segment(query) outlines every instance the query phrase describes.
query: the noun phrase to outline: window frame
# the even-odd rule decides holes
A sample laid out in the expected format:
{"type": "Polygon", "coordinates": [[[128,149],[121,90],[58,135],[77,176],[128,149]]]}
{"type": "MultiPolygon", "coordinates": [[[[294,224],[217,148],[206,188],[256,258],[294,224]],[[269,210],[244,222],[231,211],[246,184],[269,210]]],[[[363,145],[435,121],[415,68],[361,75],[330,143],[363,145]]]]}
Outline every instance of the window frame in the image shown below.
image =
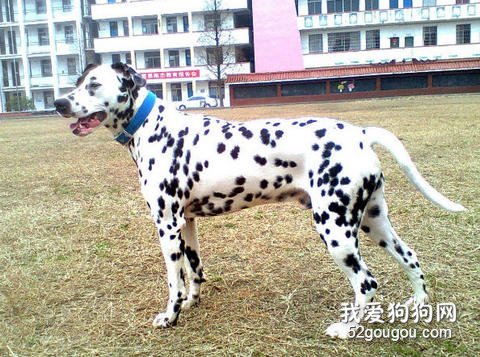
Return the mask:
{"type": "Polygon", "coordinates": [[[145,51],[144,54],[144,63],[145,67],[143,68],[161,68],[161,60],[160,51],[145,51]]]}
{"type": "Polygon", "coordinates": [[[360,40],[360,31],[350,31],[348,32],[340,32],[328,33],[328,53],[339,52],[359,51],[361,49],[360,40]],[[352,38],[353,34],[355,36],[352,38]]]}
{"type": "Polygon", "coordinates": [[[471,24],[457,24],[456,27],[456,44],[470,44],[471,42],[471,24]]]}
{"type": "Polygon", "coordinates": [[[319,53],[323,53],[323,34],[310,34],[309,36],[308,34],[309,53],[312,54],[319,53]],[[316,44],[318,46],[313,46],[316,44]]]}
{"type": "Polygon", "coordinates": [[[308,11],[308,15],[314,15],[321,14],[322,12],[322,0],[309,0],[307,1],[308,11]]]}
{"type": "Polygon", "coordinates": [[[437,26],[424,26],[423,29],[423,45],[426,46],[436,46],[438,42],[437,31],[438,31],[437,26]]]}
{"type": "Polygon", "coordinates": [[[366,49],[369,50],[376,49],[380,49],[380,29],[374,29],[372,30],[366,30],[366,49]]]}

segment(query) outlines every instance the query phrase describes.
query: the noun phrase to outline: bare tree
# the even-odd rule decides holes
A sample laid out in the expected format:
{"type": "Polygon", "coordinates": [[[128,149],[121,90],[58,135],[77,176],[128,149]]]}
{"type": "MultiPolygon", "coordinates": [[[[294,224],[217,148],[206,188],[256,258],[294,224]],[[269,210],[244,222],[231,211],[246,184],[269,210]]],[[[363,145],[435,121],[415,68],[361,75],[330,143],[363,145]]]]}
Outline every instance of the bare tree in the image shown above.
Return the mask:
{"type": "Polygon", "coordinates": [[[220,106],[224,106],[224,89],[227,70],[235,65],[235,50],[232,34],[233,22],[229,21],[228,13],[222,6],[222,0],[206,0],[205,5],[204,30],[200,36],[199,43],[205,47],[205,51],[200,52],[199,57],[202,63],[206,65],[208,71],[214,79],[217,89],[217,94],[220,106]]]}

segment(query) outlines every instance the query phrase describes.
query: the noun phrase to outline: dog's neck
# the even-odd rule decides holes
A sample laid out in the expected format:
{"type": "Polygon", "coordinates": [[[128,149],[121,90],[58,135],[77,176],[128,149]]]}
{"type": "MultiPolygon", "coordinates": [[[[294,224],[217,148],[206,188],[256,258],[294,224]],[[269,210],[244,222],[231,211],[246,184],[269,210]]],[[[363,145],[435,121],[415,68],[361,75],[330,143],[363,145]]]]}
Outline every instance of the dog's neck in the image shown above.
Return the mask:
{"type": "Polygon", "coordinates": [[[127,102],[128,107],[124,110],[120,112],[114,112],[113,125],[108,125],[107,127],[113,134],[116,138],[128,125],[133,117],[135,116],[148,94],[148,90],[145,88],[140,88],[137,90],[135,90],[135,93],[129,93],[129,96],[127,102]]]}

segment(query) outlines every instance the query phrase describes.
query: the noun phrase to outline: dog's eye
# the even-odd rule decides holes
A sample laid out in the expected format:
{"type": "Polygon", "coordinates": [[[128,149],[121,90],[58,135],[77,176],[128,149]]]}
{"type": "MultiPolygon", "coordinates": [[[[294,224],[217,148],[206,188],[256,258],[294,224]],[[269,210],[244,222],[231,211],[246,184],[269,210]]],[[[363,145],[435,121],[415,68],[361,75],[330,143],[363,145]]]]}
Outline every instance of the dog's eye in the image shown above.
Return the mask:
{"type": "Polygon", "coordinates": [[[95,83],[91,83],[90,86],[92,89],[96,89],[100,87],[101,85],[100,83],[94,82],[95,83]]]}

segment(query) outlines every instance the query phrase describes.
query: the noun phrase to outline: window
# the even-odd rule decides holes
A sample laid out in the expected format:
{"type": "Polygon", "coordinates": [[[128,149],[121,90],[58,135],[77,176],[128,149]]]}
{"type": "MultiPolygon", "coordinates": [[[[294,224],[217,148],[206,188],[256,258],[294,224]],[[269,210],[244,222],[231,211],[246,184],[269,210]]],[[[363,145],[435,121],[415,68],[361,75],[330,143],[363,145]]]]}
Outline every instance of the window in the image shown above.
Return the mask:
{"type": "Polygon", "coordinates": [[[355,11],[359,11],[359,0],[327,0],[327,12],[329,13],[350,12],[355,11]]]}
{"type": "Polygon", "coordinates": [[[15,30],[11,31],[10,29],[7,33],[8,44],[9,48],[9,54],[17,54],[18,52],[17,45],[16,34],[15,30]]]}
{"type": "Polygon", "coordinates": [[[50,91],[45,91],[44,93],[43,91],[44,108],[53,108],[54,97],[54,93],[50,91]]]}
{"type": "Polygon", "coordinates": [[[414,47],[414,37],[412,36],[406,36],[405,39],[405,47],[414,47]]]}
{"type": "Polygon", "coordinates": [[[456,73],[434,74],[432,77],[432,87],[448,87],[471,86],[480,86],[480,73],[456,73]]]}
{"type": "Polygon", "coordinates": [[[456,26],[456,43],[459,44],[467,44],[471,42],[471,25],[469,24],[462,24],[456,26]]]}
{"type": "Polygon", "coordinates": [[[210,47],[206,49],[207,59],[207,64],[212,65],[216,65],[223,64],[224,60],[223,55],[223,51],[222,47],[210,47]]]}
{"type": "Polygon", "coordinates": [[[188,98],[193,96],[193,86],[192,82],[188,82],[187,85],[187,96],[188,98]]]}
{"type": "Polygon", "coordinates": [[[360,32],[344,32],[340,33],[328,33],[328,52],[351,51],[360,50],[360,32]]]}
{"type": "Polygon", "coordinates": [[[423,0],[422,2],[422,6],[425,7],[437,6],[436,5],[436,0],[423,0]]]}
{"type": "Polygon", "coordinates": [[[470,0],[456,0],[456,4],[469,4],[470,2],[470,0]]]}
{"type": "Polygon", "coordinates": [[[214,13],[206,14],[204,16],[204,21],[205,29],[206,31],[210,31],[216,28],[222,27],[221,26],[221,17],[220,13],[216,12],[218,13],[214,13]]]}
{"type": "Polygon", "coordinates": [[[2,2],[1,6],[3,11],[0,11],[0,23],[7,22],[15,22],[15,16],[16,12],[14,12],[13,5],[13,1],[11,0],[7,0],[2,2]]]}
{"type": "Polygon", "coordinates": [[[238,63],[246,62],[250,62],[251,54],[251,46],[249,45],[241,45],[239,46],[235,46],[235,62],[238,63]]]}
{"type": "Polygon", "coordinates": [[[171,83],[171,93],[172,101],[182,101],[182,92],[181,83],[171,83]]]}
{"type": "Polygon", "coordinates": [[[221,98],[225,98],[225,90],[224,86],[220,86],[220,90],[218,84],[216,81],[210,81],[208,85],[209,85],[209,97],[213,98],[217,98],[217,99],[221,98]]]}
{"type": "Polygon", "coordinates": [[[166,18],[167,30],[168,33],[174,33],[178,32],[177,23],[177,19],[178,18],[169,16],[169,17],[166,18]]]}
{"type": "Polygon", "coordinates": [[[48,28],[39,28],[38,31],[38,44],[41,46],[47,46],[49,45],[49,41],[48,28]]]}
{"type": "Polygon", "coordinates": [[[243,28],[250,27],[252,24],[252,16],[250,12],[248,11],[239,11],[234,13],[234,28],[243,28]]]}
{"type": "MultiPolygon", "coordinates": [[[[10,48],[10,46],[7,47],[6,45],[5,38],[5,34],[4,30],[0,30],[0,54],[4,55],[5,54],[7,53],[7,48],[10,48]]],[[[9,37],[8,35],[8,39],[11,39],[10,35],[9,37]]],[[[1,10],[0,12],[1,14],[1,10]]]]}
{"type": "Polygon", "coordinates": [[[399,37],[390,37],[390,48],[396,48],[400,47],[399,41],[399,37]]]}
{"type": "Polygon", "coordinates": [[[322,34],[312,34],[314,35],[309,35],[309,53],[319,53],[323,52],[323,38],[322,34]]]}
{"type": "Polygon", "coordinates": [[[188,16],[183,16],[182,20],[183,22],[183,32],[189,32],[189,23],[188,16]]]}
{"type": "Polygon", "coordinates": [[[147,35],[158,34],[158,23],[156,18],[149,18],[147,19],[142,19],[142,34],[147,35]]]}
{"type": "Polygon", "coordinates": [[[131,53],[129,52],[128,51],[125,55],[125,60],[127,64],[131,64],[132,62],[131,57],[131,53]]]}
{"type": "Polygon", "coordinates": [[[288,83],[282,84],[281,89],[281,96],[297,96],[316,95],[320,95],[325,94],[325,82],[298,82],[296,83],[288,83]]]}
{"type": "Polygon", "coordinates": [[[147,87],[147,89],[155,93],[158,98],[163,98],[163,88],[162,84],[148,84],[147,87]]]}
{"type": "Polygon", "coordinates": [[[379,49],[380,47],[380,30],[367,30],[366,33],[366,49],[379,49]]]}
{"type": "Polygon", "coordinates": [[[118,25],[117,21],[112,21],[109,23],[110,29],[110,37],[117,37],[118,35],[118,25]]]}
{"type": "Polygon", "coordinates": [[[74,58],[67,58],[67,71],[68,75],[75,75],[77,74],[76,65],[76,59],[74,58]]]}
{"type": "Polygon", "coordinates": [[[359,92],[376,91],[376,78],[370,79],[348,79],[332,80],[330,83],[330,93],[344,93],[359,92]]]}
{"type": "Polygon", "coordinates": [[[411,0],[404,0],[403,5],[404,8],[412,8],[413,6],[413,1],[411,0]]]}
{"type": "Polygon", "coordinates": [[[177,50],[170,50],[168,51],[169,63],[169,67],[179,67],[180,65],[179,55],[179,51],[177,50]]]}
{"type": "Polygon", "coordinates": [[[374,10],[378,10],[379,8],[379,0],[365,0],[365,10],[367,11],[374,10]]]}
{"type": "Polygon", "coordinates": [[[241,85],[234,87],[234,98],[238,99],[255,98],[260,98],[275,97],[277,89],[276,90],[276,85],[241,85]]]}
{"type": "Polygon", "coordinates": [[[9,82],[8,71],[8,66],[6,61],[2,61],[2,63],[3,85],[4,87],[8,87],[10,86],[9,82]]]}
{"type": "Polygon", "coordinates": [[[68,12],[72,10],[71,0],[62,0],[62,6],[63,12],[68,12]]]}
{"type": "Polygon", "coordinates": [[[114,64],[120,62],[121,62],[121,58],[120,54],[112,54],[112,64],[114,64]]]}
{"type": "Polygon", "coordinates": [[[321,0],[308,0],[308,14],[311,15],[316,14],[320,14],[321,12],[321,0]]]}
{"type": "Polygon", "coordinates": [[[185,52],[185,65],[187,66],[191,66],[191,53],[190,49],[186,49],[185,52]]]}
{"type": "Polygon", "coordinates": [[[399,7],[398,4],[398,0],[389,0],[389,8],[392,9],[397,9],[399,7]]]}
{"type": "Polygon", "coordinates": [[[45,59],[40,61],[42,78],[43,77],[51,77],[52,75],[51,59],[45,59]]]}
{"type": "Polygon", "coordinates": [[[35,6],[37,15],[38,14],[46,14],[46,1],[44,0],[35,0],[35,6]]]}
{"type": "Polygon", "coordinates": [[[124,20],[122,21],[123,25],[123,35],[125,36],[129,36],[129,31],[128,20],[124,20]]]}
{"type": "Polygon", "coordinates": [[[425,26],[427,27],[423,27],[423,32],[424,46],[430,46],[437,45],[437,27],[435,26],[425,26]]]}
{"type": "Polygon", "coordinates": [[[427,88],[427,75],[420,75],[418,76],[397,76],[387,77],[381,78],[381,90],[389,90],[410,89],[427,88]]]}
{"type": "Polygon", "coordinates": [[[68,25],[64,27],[65,41],[67,43],[73,43],[74,41],[74,32],[73,27],[72,25],[68,25]]]}
{"type": "Polygon", "coordinates": [[[160,68],[161,64],[160,63],[160,52],[158,51],[156,52],[145,52],[144,55],[145,64],[145,68],[160,68]]]}

